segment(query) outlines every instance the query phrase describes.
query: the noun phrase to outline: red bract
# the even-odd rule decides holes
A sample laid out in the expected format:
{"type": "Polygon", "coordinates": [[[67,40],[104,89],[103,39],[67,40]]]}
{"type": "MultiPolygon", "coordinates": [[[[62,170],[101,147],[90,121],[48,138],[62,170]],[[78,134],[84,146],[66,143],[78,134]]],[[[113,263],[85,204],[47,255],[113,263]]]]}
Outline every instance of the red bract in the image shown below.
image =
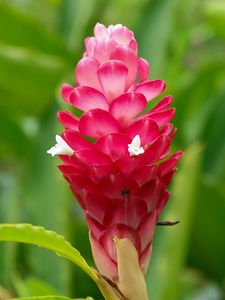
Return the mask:
{"type": "Polygon", "coordinates": [[[132,32],[124,26],[120,25],[106,27],[98,23],[94,30],[94,36],[85,40],[86,51],[76,67],[76,79],[77,85],[73,87],[66,84],[62,86],[62,96],[64,100],[84,112],[79,119],[69,112],[58,112],[58,119],[66,127],[61,136],[57,136],[57,144],[47,152],[53,155],[58,154],[63,162],[59,168],[68,182],[75,196],[85,213],[90,232],[90,239],[93,255],[97,266],[100,272],[112,279],[117,276],[117,258],[113,238],[129,238],[138,251],[140,266],[146,271],[150,260],[152,240],[156,224],[163,209],[169,197],[167,187],[176,169],[176,165],[183,153],[179,151],[168,158],[170,144],[175,134],[175,129],[170,122],[175,113],[175,109],[170,107],[172,100],[172,96],[166,96],[149,112],[143,113],[147,103],[162,93],[166,86],[163,80],[148,80],[149,74],[149,64],[142,58],[138,57],[137,44],[132,32]]]}

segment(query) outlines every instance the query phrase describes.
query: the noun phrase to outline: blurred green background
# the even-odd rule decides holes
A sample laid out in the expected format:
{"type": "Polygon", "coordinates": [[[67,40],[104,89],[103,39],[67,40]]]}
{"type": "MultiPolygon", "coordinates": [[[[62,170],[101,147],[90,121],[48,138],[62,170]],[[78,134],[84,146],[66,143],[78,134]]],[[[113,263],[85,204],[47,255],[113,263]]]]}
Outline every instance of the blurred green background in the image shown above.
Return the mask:
{"type": "MultiPolygon", "coordinates": [[[[191,0],[187,1],[171,0],[25,0],[0,0],[0,215],[0,222],[28,222],[46,227],[66,236],[91,263],[92,261],[88,240],[88,235],[81,211],[76,204],[68,187],[56,167],[59,161],[47,155],[46,151],[54,142],[54,136],[62,130],[56,119],[56,111],[64,106],[59,95],[60,85],[65,82],[74,83],[74,67],[84,50],[83,38],[91,35],[95,22],[101,22],[106,25],[120,23],[128,26],[134,31],[139,45],[139,54],[147,59],[151,65],[151,79],[159,78],[167,81],[167,94],[172,93],[177,111],[175,123],[179,130],[176,137],[173,150],[182,149],[186,154],[179,166],[179,170],[171,187],[172,196],[161,220],[181,220],[180,224],[173,227],[158,227],[154,241],[152,262],[147,277],[148,287],[152,300],[223,300],[225,285],[225,108],[225,0],[191,0]]],[[[96,299],[102,299],[97,288],[83,272],[48,251],[25,245],[0,243],[0,299],[50,294],[80,297],[91,295],[96,299]]]]}

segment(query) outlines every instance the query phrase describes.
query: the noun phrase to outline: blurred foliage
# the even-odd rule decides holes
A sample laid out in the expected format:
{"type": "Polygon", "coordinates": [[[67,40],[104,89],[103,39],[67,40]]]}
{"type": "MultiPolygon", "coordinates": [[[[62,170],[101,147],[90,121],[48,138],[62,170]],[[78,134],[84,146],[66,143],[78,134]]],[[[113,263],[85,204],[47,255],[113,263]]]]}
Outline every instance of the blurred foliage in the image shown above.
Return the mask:
{"type": "MultiPolygon", "coordinates": [[[[179,128],[173,149],[182,149],[187,153],[185,157],[172,187],[172,196],[163,218],[178,219],[182,222],[173,228],[158,228],[154,242],[152,264],[147,277],[149,290],[153,300],[224,300],[225,276],[225,240],[224,236],[225,218],[225,63],[225,0],[191,0],[187,1],[171,0],[38,0],[0,0],[0,145],[0,222],[28,222],[46,227],[66,236],[81,252],[88,262],[92,262],[86,226],[80,210],[77,206],[66,184],[56,169],[57,162],[46,155],[46,150],[54,143],[54,135],[61,130],[56,121],[56,111],[62,105],[59,94],[59,87],[65,81],[74,83],[74,66],[84,50],[83,40],[85,36],[91,35],[95,22],[102,22],[107,25],[114,23],[123,23],[133,30],[139,43],[139,53],[151,62],[151,78],[160,78],[166,80],[169,93],[173,94],[177,113],[174,124],[179,128]]],[[[0,300],[12,297],[42,296],[50,293],[72,297],[84,297],[91,294],[96,300],[100,298],[98,290],[87,276],[77,268],[68,265],[61,259],[44,250],[22,245],[8,244],[0,244],[0,300]]]]}

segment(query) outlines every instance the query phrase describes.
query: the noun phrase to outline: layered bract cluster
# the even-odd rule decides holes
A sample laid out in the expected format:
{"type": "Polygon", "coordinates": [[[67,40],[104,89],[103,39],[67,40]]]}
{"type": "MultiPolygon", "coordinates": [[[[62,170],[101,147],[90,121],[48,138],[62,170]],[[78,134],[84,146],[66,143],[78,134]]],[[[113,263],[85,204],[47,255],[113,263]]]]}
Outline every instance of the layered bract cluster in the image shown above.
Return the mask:
{"type": "Polygon", "coordinates": [[[117,276],[117,260],[113,237],[128,238],[132,241],[138,252],[141,267],[146,271],[151,255],[151,247],[154,230],[160,214],[168,199],[169,195],[167,187],[176,169],[175,166],[182,155],[179,151],[168,158],[170,144],[176,131],[170,122],[175,113],[175,109],[170,107],[172,100],[172,96],[165,96],[152,110],[143,113],[148,102],[161,94],[166,88],[165,82],[161,80],[148,80],[149,74],[149,65],[146,60],[138,57],[137,43],[132,32],[127,28],[121,25],[107,27],[97,23],[94,30],[94,36],[85,40],[86,51],[76,67],[76,87],[65,84],[62,87],[62,96],[65,101],[83,112],[80,118],[67,111],[58,112],[58,118],[65,128],[61,136],[57,136],[57,145],[48,151],[53,155],[58,154],[63,162],[59,168],[68,182],[77,200],[85,213],[90,232],[90,238],[94,259],[100,272],[112,279],[117,276]]]}

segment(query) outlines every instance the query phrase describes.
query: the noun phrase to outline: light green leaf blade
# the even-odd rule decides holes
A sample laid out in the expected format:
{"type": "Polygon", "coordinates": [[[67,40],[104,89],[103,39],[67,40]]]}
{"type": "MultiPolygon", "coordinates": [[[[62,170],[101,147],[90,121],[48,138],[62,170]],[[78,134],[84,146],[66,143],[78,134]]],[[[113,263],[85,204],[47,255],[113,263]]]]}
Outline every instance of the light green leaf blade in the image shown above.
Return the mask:
{"type": "Polygon", "coordinates": [[[150,299],[159,300],[173,300],[178,299],[178,291],[180,275],[185,262],[187,247],[189,240],[194,212],[194,207],[196,199],[196,191],[200,170],[200,160],[201,146],[197,143],[192,145],[185,151],[185,155],[182,162],[181,167],[174,181],[172,192],[172,197],[167,208],[166,212],[163,216],[163,220],[180,220],[180,224],[169,228],[158,228],[156,236],[156,242],[153,246],[153,252],[152,261],[150,267],[150,271],[147,277],[147,284],[149,291],[150,299]]]}
{"type": "Polygon", "coordinates": [[[170,0],[160,1],[154,0],[149,2],[149,7],[147,7],[145,11],[145,15],[142,23],[141,36],[139,40],[140,50],[141,55],[151,62],[151,73],[153,76],[158,76],[162,74],[164,69],[167,62],[166,57],[166,52],[167,54],[169,40],[173,33],[175,24],[177,7],[180,1],[176,0],[170,0]]]}
{"type": "Polygon", "coordinates": [[[97,281],[97,276],[90,266],[86,262],[85,260],[75,248],[73,248],[69,242],[65,241],[64,237],[57,234],[53,231],[50,231],[38,226],[33,226],[29,224],[4,224],[0,226],[0,241],[12,241],[26,243],[35,245],[54,251],[58,255],[66,258],[71,261],[77,265],[82,269],[95,281],[97,281]]]}
{"type": "Polygon", "coordinates": [[[215,34],[224,39],[225,37],[224,27],[225,25],[225,2],[222,0],[208,0],[210,1],[203,2],[203,12],[215,34]]]}
{"type": "Polygon", "coordinates": [[[114,0],[112,1],[108,1],[106,5],[102,14],[99,14],[101,22],[103,22],[103,24],[123,24],[135,31],[135,29],[138,25],[139,21],[142,25],[143,19],[143,12],[146,7],[147,6],[149,1],[147,0],[124,0],[116,1],[118,0],[114,0]]]}
{"type": "Polygon", "coordinates": [[[64,239],[64,237],[59,235],[53,231],[46,230],[45,228],[37,226],[33,226],[30,224],[2,224],[0,227],[0,241],[11,241],[31,244],[54,251],[58,255],[68,259],[74,263],[87,273],[96,283],[104,296],[106,300],[118,300],[117,294],[112,286],[102,277],[89,266],[85,260],[81,255],[78,250],[72,247],[70,243],[64,239]]]}
{"type": "MultiPolygon", "coordinates": [[[[34,297],[29,297],[19,298],[15,298],[12,300],[71,300],[71,298],[63,296],[38,296],[34,297]]],[[[92,297],[88,297],[86,298],[80,298],[79,299],[77,298],[72,300],[93,300],[93,298],[92,297]]]]}
{"type": "Polygon", "coordinates": [[[61,30],[63,36],[66,37],[66,42],[70,50],[75,51],[79,51],[81,47],[84,49],[83,40],[85,39],[89,24],[94,14],[98,12],[100,8],[98,0],[75,0],[77,1],[69,0],[64,0],[61,4],[60,14],[61,22],[60,30],[61,30]]]}
{"type": "Polygon", "coordinates": [[[33,277],[29,277],[25,279],[20,278],[19,276],[15,276],[15,278],[13,278],[13,284],[16,291],[16,295],[20,298],[49,296],[49,295],[54,296],[60,296],[61,294],[56,290],[48,283],[38,278],[33,277]]]}

